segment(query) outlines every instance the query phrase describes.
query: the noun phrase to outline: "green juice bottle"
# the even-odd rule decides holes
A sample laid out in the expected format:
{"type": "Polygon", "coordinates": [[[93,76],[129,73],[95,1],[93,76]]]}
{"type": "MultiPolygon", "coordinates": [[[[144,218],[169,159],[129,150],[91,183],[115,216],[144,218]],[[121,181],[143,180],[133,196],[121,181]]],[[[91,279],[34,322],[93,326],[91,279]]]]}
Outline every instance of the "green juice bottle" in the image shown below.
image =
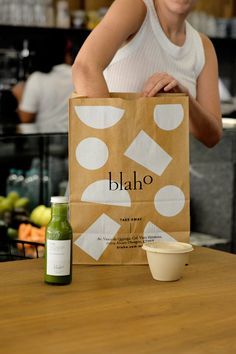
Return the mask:
{"type": "Polygon", "coordinates": [[[51,219],[47,226],[46,231],[45,259],[44,276],[45,283],[61,285],[71,283],[72,279],[72,229],[68,221],[68,197],[51,197],[51,206],[52,214],[51,219]]]}

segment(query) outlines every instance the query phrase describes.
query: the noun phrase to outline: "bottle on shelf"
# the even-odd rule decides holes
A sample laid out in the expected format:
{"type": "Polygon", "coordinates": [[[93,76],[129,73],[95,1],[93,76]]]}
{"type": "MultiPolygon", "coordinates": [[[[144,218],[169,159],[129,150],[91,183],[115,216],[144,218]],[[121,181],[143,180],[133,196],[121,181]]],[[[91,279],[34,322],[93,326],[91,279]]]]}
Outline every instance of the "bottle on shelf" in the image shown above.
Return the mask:
{"type": "Polygon", "coordinates": [[[8,194],[13,191],[17,192],[16,187],[17,174],[17,170],[13,168],[11,168],[9,172],[9,175],[6,182],[6,194],[8,194]]]}
{"type": "Polygon", "coordinates": [[[69,5],[67,0],[58,0],[57,4],[56,15],[56,27],[63,28],[69,28],[70,26],[70,18],[69,5]]]}
{"type": "Polygon", "coordinates": [[[28,77],[30,73],[29,71],[31,56],[31,54],[29,50],[29,41],[26,39],[24,39],[23,42],[22,49],[19,53],[19,57],[18,72],[18,81],[25,81],[28,77]]]}
{"type": "Polygon", "coordinates": [[[66,180],[64,180],[60,182],[59,185],[59,195],[61,196],[65,196],[66,194],[67,189],[68,185],[68,181],[66,180]]]}
{"type": "Polygon", "coordinates": [[[24,197],[25,195],[25,180],[23,170],[20,170],[12,168],[11,170],[10,168],[10,172],[6,182],[6,194],[8,194],[13,191],[18,193],[20,197],[24,197]]]}
{"type": "Polygon", "coordinates": [[[25,188],[26,192],[25,193],[28,198],[30,202],[30,208],[31,210],[40,204],[44,204],[46,206],[50,206],[50,199],[52,191],[51,180],[47,169],[42,167],[39,158],[34,158],[31,163],[31,167],[26,173],[25,184],[25,188]],[[41,167],[43,169],[41,172],[41,167]]]}
{"type": "Polygon", "coordinates": [[[34,25],[40,27],[46,27],[47,25],[47,18],[45,2],[44,0],[35,0],[34,9],[34,25]]]}
{"type": "Polygon", "coordinates": [[[22,23],[22,5],[23,1],[21,0],[10,0],[12,1],[8,1],[8,8],[9,24],[14,25],[21,25],[22,23]]]}
{"type": "Polygon", "coordinates": [[[51,190],[51,180],[49,176],[48,170],[46,169],[44,169],[43,172],[43,178],[42,176],[43,182],[42,186],[43,190],[43,198],[44,204],[48,206],[50,204],[51,190]]]}
{"type": "Polygon", "coordinates": [[[39,203],[39,195],[40,181],[38,171],[36,168],[31,168],[30,170],[26,172],[25,184],[25,188],[26,192],[25,193],[29,200],[30,204],[30,210],[34,209],[39,203]]]}
{"type": "Polygon", "coordinates": [[[47,27],[54,27],[55,25],[55,18],[53,2],[52,0],[45,0],[46,12],[46,23],[47,27]]]}
{"type": "Polygon", "coordinates": [[[22,6],[22,24],[25,26],[33,26],[35,25],[34,16],[34,10],[35,0],[24,0],[22,6]]]}
{"type": "Polygon", "coordinates": [[[16,190],[20,196],[20,197],[24,197],[25,195],[25,179],[23,170],[19,169],[20,170],[16,170],[17,177],[16,180],[15,184],[16,188],[16,190]]]}
{"type": "Polygon", "coordinates": [[[49,284],[62,285],[71,283],[72,279],[72,229],[70,224],[68,220],[68,198],[59,196],[57,197],[51,197],[51,219],[47,226],[46,231],[45,259],[44,274],[44,281],[49,284]]]}

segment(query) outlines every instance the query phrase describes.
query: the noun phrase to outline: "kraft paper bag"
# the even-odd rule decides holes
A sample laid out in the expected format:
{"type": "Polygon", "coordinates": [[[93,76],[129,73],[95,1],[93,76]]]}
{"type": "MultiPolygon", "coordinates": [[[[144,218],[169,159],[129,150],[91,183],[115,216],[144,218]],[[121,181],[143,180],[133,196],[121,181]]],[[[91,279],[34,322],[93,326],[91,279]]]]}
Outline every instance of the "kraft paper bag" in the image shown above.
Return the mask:
{"type": "Polygon", "coordinates": [[[69,142],[70,221],[73,229],[73,264],[147,264],[146,253],[142,249],[142,243],[154,240],[180,241],[189,242],[189,226],[189,142],[188,97],[182,94],[161,94],[154,98],[141,98],[134,94],[112,94],[111,98],[91,98],[71,97],[70,102],[69,142]]]}

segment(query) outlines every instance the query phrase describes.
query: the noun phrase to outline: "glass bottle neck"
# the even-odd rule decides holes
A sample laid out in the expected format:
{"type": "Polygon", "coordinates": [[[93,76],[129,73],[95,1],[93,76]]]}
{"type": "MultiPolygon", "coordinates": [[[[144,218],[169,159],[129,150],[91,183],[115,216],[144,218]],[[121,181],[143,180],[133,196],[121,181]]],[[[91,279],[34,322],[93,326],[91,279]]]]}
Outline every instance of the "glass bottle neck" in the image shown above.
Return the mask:
{"type": "Polygon", "coordinates": [[[52,218],[54,217],[58,218],[58,217],[62,219],[67,219],[68,215],[68,204],[64,203],[59,203],[61,204],[52,204],[52,218]]]}

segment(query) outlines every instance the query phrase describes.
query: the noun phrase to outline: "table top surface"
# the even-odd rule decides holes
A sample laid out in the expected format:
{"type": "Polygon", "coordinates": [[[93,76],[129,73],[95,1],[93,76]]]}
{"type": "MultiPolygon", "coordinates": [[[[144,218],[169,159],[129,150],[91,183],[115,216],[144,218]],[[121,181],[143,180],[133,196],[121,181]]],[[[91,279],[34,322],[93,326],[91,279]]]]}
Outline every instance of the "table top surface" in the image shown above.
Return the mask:
{"type": "Polygon", "coordinates": [[[43,283],[43,260],[41,259],[0,263],[1,277],[0,306],[0,337],[1,353],[8,354],[48,353],[117,354],[166,353],[196,354],[215,353],[226,354],[236,353],[236,255],[200,247],[196,247],[190,256],[190,263],[185,269],[183,278],[175,282],[161,282],[153,280],[147,265],[137,266],[91,266],[77,265],[73,266],[73,283],[65,286],[54,286],[43,283]]]}

